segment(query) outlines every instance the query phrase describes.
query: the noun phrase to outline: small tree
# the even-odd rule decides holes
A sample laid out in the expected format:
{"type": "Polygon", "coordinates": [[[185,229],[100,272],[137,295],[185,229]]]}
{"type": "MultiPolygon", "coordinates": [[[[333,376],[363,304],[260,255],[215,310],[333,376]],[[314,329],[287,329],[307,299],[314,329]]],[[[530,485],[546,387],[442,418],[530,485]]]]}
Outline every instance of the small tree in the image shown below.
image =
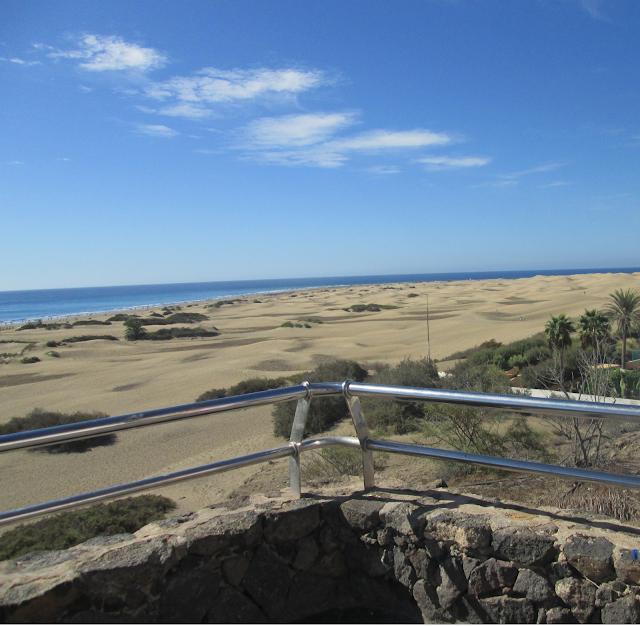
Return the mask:
{"type": "Polygon", "coordinates": [[[134,318],[129,318],[124,322],[125,330],[125,339],[128,341],[135,341],[143,339],[147,336],[147,332],[143,325],[142,320],[134,318]]]}
{"type": "MultiPolygon", "coordinates": [[[[547,337],[549,348],[553,350],[559,361],[561,376],[563,376],[564,367],[563,360],[563,351],[572,345],[571,334],[575,332],[575,327],[569,318],[563,312],[556,317],[552,316],[545,326],[545,333],[547,337]]],[[[567,394],[564,388],[563,379],[559,383],[562,390],[567,394]]]]}
{"type": "Polygon", "coordinates": [[[603,342],[607,341],[611,333],[611,325],[606,315],[602,312],[595,310],[585,310],[585,314],[580,316],[578,324],[579,335],[583,348],[600,346],[603,342]]]}
{"type": "Polygon", "coordinates": [[[621,290],[617,290],[609,296],[609,302],[605,307],[605,311],[610,320],[615,321],[622,336],[622,346],[621,369],[624,369],[626,361],[626,343],[631,327],[635,324],[640,323],[640,293],[630,288],[625,291],[621,290]]]}

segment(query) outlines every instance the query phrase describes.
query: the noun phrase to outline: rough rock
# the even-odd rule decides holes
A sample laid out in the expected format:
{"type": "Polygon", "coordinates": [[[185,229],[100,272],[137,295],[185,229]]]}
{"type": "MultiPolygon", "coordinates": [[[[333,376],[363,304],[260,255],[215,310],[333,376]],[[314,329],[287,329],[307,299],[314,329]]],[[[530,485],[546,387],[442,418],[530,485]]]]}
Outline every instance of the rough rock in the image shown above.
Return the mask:
{"type": "Polygon", "coordinates": [[[553,607],[546,612],[546,624],[564,624],[571,623],[574,621],[570,609],[563,607],[553,607]]]}
{"type": "Polygon", "coordinates": [[[616,547],[613,552],[612,557],[615,570],[618,579],[627,584],[636,585],[640,583],[640,559],[633,560],[633,550],[616,547]]]}
{"type": "Polygon", "coordinates": [[[454,621],[453,617],[447,611],[440,608],[437,594],[435,588],[427,582],[423,580],[419,580],[414,586],[413,591],[413,596],[417,603],[423,617],[424,623],[444,623],[454,621]]]}
{"type": "Polygon", "coordinates": [[[266,540],[272,543],[291,542],[308,535],[320,525],[320,505],[314,500],[302,500],[284,504],[281,510],[268,512],[265,517],[264,533],[266,540]]]}
{"type": "Polygon", "coordinates": [[[492,593],[506,587],[511,589],[515,582],[519,571],[512,564],[492,558],[474,568],[469,577],[469,592],[474,595],[479,596],[488,593],[492,593]]]}
{"type": "Polygon", "coordinates": [[[629,594],[609,604],[605,605],[602,609],[601,616],[603,624],[635,624],[640,622],[640,602],[635,594],[629,594]]]}
{"type": "Polygon", "coordinates": [[[404,586],[410,589],[412,588],[417,579],[416,573],[409,558],[405,554],[398,546],[393,551],[393,560],[394,576],[397,581],[404,586]]]}
{"type": "Polygon", "coordinates": [[[258,515],[252,511],[247,511],[220,516],[188,528],[186,532],[187,548],[189,553],[202,556],[211,556],[229,547],[240,545],[246,547],[255,547],[260,541],[262,534],[262,524],[258,515]]]}
{"type": "Polygon", "coordinates": [[[161,606],[159,618],[162,623],[200,623],[213,604],[220,584],[220,575],[201,570],[193,570],[184,572],[179,571],[163,587],[161,594],[161,606]]]}
{"type": "Polygon", "coordinates": [[[280,621],[283,617],[286,597],[290,586],[290,580],[288,568],[280,561],[274,553],[264,546],[259,546],[241,583],[250,596],[271,620],[280,621]]]}
{"type": "Polygon", "coordinates": [[[432,538],[438,541],[454,542],[463,549],[482,549],[491,546],[492,534],[491,528],[484,516],[452,512],[446,511],[427,518],[425,529],[425,536],[430,539],[432,538]]]}
{"type": "Polygon", "coordinates": [[[585,577],[597,583],[601,583],[612,579],[615,575],[612,558],[614,545],[604,537],[592,537],[578,534],[569,538],[563,546],[563,551],[568,562],[585,577]]]}
{"type": "Polygon", "coordinates": [[[502,624],[508,624],[519,623],[528,624],[536,622],[537,615],[537,611],[531,601],[525,598],[513,598],[505,596],[499,596],[480,600],[480,603],[493,623],[502,624]]]}
{"type": "Polygon", "coordinates": [[[233,623],[237,624],[256,623],[267,623],[268,621],[264,613],[251,600],[234,588],[228,587],[221,590],[215,599],[213,607],[206,615],[205,622],[210,623],[233,623]]]}
{"type": "Polygon", "coordinates": [[[438,572],[438,585],[436,590],[440,606],[448,610],[459,597],[467,591],[468,585],[460,559],[450,557],[441,563],[438,572]]]}
{"type": "Polygon", "coordinates": [[[378,526],[380,522],[379,512],[384,507],[385,503],[378,500],[367,499],[355,500],[348,500],[341,504],[340,509],[342,514],[349,525],[356,530],[363,533],[368,532],[378,526]]]}
{"type": "Polygon", "coordinates": [[[548,579],[540,574],[528,569],[521,569],[513,586],[513,591],[518,594],[524,595],[530,600],[534,602],[545,602],[552,599],[555,595],[555,591],[548,579]]]}
{"type": "Polygon", "coordinates": [[[421,519],[418,513],[419,509],[417,505],[407,502],[399,503],[387,503],[379,512],[380,520],[385,524],[386,528],[391,530],[396,535],[401,535],[415,541],[420,533],[421,519]]]}
{"type": "Polygon", "coordinates": [[[556,595],[567,605],[571,608],[571,612],[580,623],[587,623],[595,609],[596,590],[596,586],[592,583],[586,580],[580,580],[573,578],[566,578],[558,581],[555,586],[556,595]]]}
{"type": "Polygon", "coordinates": [[[545,565],[554,559],[557,552],[554,546],[554,539],[546,535],[538,534],[528,530],[510,529],[494,532],[492,545],[495,557],[508,561],[513,561],[525,566],[540,565],[545,565]]]}

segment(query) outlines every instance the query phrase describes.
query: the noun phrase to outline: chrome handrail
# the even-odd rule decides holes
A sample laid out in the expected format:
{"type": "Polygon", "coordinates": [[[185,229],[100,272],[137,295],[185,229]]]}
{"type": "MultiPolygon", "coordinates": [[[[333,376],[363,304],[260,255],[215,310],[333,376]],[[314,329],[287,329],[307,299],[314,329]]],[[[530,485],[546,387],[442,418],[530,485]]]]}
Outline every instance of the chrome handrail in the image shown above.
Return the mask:
{"type": "Polygon", "coordinates": [[[358,396],[379,397],[411,402],[442,403],[568,417],[640,422],[640,408],[623,405],[521,396],[357,383],[347,380],[341,383],[305,383],[289,387],[132,414],[0,436],[0,453],[14,450],[62,443],[156,424],[297,399],[298,403],[289,445],[210,464],[11,511],[0,514],[0,524],[12,523],[36,516],[78,507],[125,495],[289,456],[291,488],[295,496],[300,497],[300,468],[299,457],[302,452],[330,446],[344,446],[362,449],[364,484],[367,489],[374,487],[373,460],[372,451],[379,451],[472,464],[506,470],[640,489],[640,478],[631,476],[473,454],[371,439],[358,396]],[[344,395],[355,426],[357,437],[324,437],[301,440],[310,404],[313,396],[344,395]]]}

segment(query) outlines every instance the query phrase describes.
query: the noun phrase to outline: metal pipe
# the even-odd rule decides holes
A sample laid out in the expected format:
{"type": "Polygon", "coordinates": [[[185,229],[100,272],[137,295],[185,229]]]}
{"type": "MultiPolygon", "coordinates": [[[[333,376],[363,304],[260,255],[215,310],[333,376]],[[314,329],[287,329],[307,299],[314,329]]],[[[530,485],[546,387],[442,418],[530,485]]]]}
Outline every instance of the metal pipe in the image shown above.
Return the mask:
{"type": "Polygon", "coordinates": [[[369,439],[364,443],[367,450],[386,452],[405,455],[452,461],[510,471],[543,475],[568,480],[577,480],[633,489],[640,489],[640,477],[632,476],[568,467],[551,465],[532,462],[507,459],[484,455],[438,449],[392,442],[373,440],[369,439]]]}
{"type": "Polygon", "coordinates": [[[105,418],[0,436],[0,453],[18,449],[72,441],[115,432],[126,429],[144,427],[166,422],[197,417],[230,410],[241,409],[306,397],[311,393],[305,384],[295,386],[190,404],[113,417],[105,418]]]}
{"type": "Polygon", "coordinates": [[[305,440],[300,444],[299,448],[300,452],[308,451],[336,445],[339,446],[356,448],[360,449],[361,448],[359,440],[355,437],[337,436],[332,436],[330,437],[324,437],[305,440]]]}
{"type": "Polygon", "coordinates": [[[206,476],[290,456],[296,453],[293,446],[288,445],[282,447],[205,465],[117,486],[6,512],[0,514],[0,524],[14,523],[33,517],[51,513],[57,513],[65,510],[99,502],[134,493],[206,476]]]}
{"type": "Polygon", "coordinates": [[[521,413],[535,413],[547,415],[593,419],[605,419],[626,422],[640,422],[640,408],[624,405],[530,397],[526,396],[508,395],[438,389],[429,389],[358,383],[351,382],[348,386],[348,394],[358,396],[390,398],[403,401],[417,401],[431,403],[441,403],[508,410],[521,413]]]}

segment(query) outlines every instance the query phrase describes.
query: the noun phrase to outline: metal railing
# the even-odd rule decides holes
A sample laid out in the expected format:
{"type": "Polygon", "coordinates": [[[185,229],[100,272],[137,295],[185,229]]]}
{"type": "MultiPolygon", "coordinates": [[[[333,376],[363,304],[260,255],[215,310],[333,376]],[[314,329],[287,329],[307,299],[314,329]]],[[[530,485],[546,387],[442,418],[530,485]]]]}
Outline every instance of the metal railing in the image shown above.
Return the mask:
{"type": "Polygon", "coordinates": [[[347,380],[341,383],[304,383],[295,386],[144,412],[0,436],[0,453],[79,440],[129,429],[297,399],[297,405],[288,445],[239,457],[11,511],[0,514],[0,524],[13,523],[37,516],[61,511],[167,485],[286,457],[290,457],[290,488],[295,497],[301,497],[300,457],[303,452],[329,446],[343,446],[362,450],[364,487],[369,490],[375,486],[373,452],[377,451],[450,461],[524,473],[528,473],[636,489],[640,489],[640,477],[489,456],[372,439],[358,397],[374,397],[416,402],[438,403],[508,410],[514,412],[589,419],[602,419],[640,423],[640,408],[633,406],[472,392],[379,385],[347,380]],[[302,440],[310,404],[313,397],[344,395],[358,437],[322,437],[302,440]]]}

